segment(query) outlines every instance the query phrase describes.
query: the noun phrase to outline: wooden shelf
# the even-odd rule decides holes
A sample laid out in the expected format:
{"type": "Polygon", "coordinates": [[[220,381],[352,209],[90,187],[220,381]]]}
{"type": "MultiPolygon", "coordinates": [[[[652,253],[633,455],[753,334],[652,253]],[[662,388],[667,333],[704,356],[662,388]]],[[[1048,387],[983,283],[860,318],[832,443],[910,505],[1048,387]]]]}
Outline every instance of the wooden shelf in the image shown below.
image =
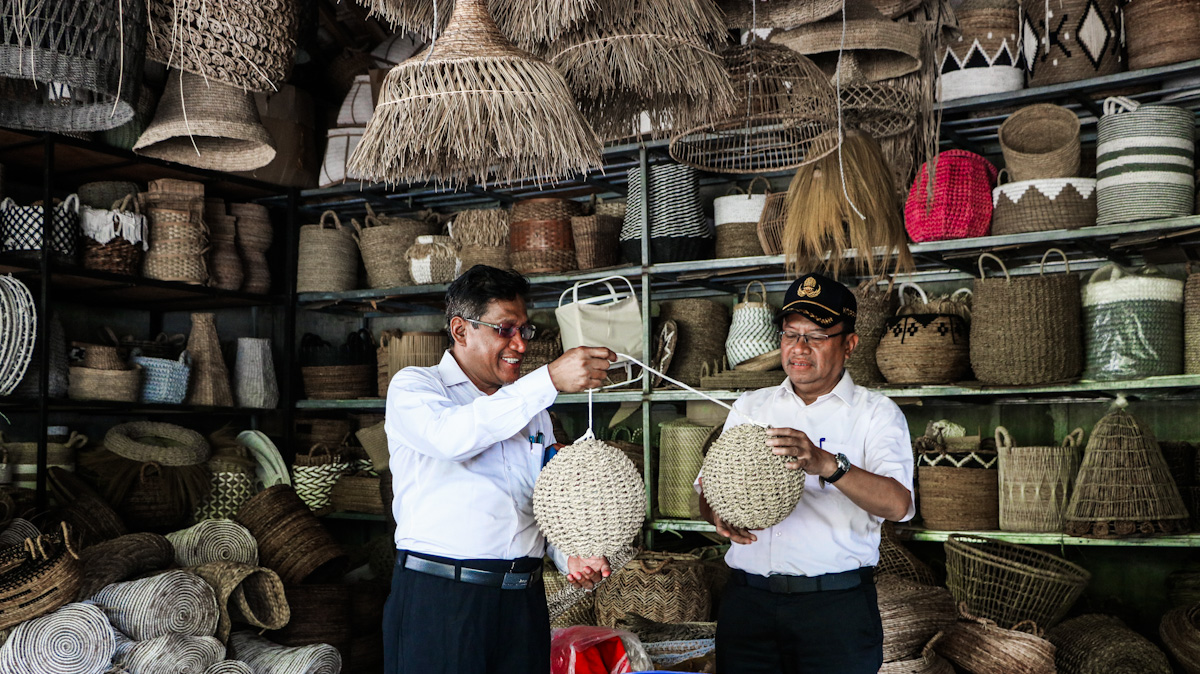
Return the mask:
{"type": "Polygon", "coordinates": [[[1116,539],[1103,539],[1068,536],[1060,533],[1023,533],[999,531],[937,531],[901,526],[896,530],[901,539],[923,542],[945,542],[951,534],[966,534],[991,538],[1007,542],[1026,545],[1126,547],[1176,547],[1183,548],[1200,547],[1200,534],[1192,534],[1150,537],[1136,537],[1116,539]]]}
{"type": "MultiPolygon", "coordinates": [[[[277,408],[249,408],[187,405],[155,404],[135,402],[92,401],[65,399],[51,399],[48,403],[49,411],[53,413],[69,412],[88,413],[99,413],[121,415],[186,415],[198,414],[217,416],[251,416],[261,414],[274,414],[282,411],[277,408]]],[[[16,412],[37,410],[39,405],[38,400],[13,397],[0,397],[0,409],[16,412]]]]}

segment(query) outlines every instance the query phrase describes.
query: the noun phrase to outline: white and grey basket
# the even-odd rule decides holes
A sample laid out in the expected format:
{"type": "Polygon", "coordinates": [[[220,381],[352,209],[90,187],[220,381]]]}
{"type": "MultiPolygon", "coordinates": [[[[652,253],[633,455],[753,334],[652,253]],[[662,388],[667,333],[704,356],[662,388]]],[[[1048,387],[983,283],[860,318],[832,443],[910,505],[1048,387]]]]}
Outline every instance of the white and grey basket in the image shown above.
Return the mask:
{"type": "Polygon", "coordinates": [[[31,361],[35,346],[37,326],[37,311],[31,292],[24,283],[10,276],[0,276],[0,396],[11,395],[23,378],[31,361]]]}
{"type": "Polygon", "coordinates": [[[1097,138],[1097,224],[1104,225],[1153,219],[1192,215],[1195,199],[1194,155],[1195,149],[1195,120],[1192,110],[1166,105],[1141,105],[1129,99],[1112,97],[1104,102],[1105,113],[1098,123],[1097,138]]]}
{"type": "MultiPolygon", "coordinates": [[[[711,258],[714,234],[704,213],[699,194],[698,173],[694,168],[681,164],[650,166],[649,195],[649,207],[651,259],[655,262],[669,262],[711,258]]],[[[642,218],[642,194],[643,176],[639,166],[628,171],[628,193],[626,214],[619,238],[623,254],[631,262],[641,262],[641,239],[645,224],[642,218]]]]}
{"type": "Polygon", "coordinates": [[[726,358],[730,367],[734,367],[742,362],[779,348],[779,338],[774,322],[774,308],[767,302],[765,288],[760,281],[752,281],[746,288],[742,301],[734,306],[731,325],[726,341],[726,358]],[[760,290],[760,301],[750,301],[750,288],[757,283],[760,290]]]}
{"type": "Polygon", "coordinates": [[[1114,263],[1094,271],[1082,292],[1085,363],[1084,379],[1101,380],[1121,380],[1183,373],[1183,281],[1162,275],[1153,267],[1131,274],[1114,263]]]}

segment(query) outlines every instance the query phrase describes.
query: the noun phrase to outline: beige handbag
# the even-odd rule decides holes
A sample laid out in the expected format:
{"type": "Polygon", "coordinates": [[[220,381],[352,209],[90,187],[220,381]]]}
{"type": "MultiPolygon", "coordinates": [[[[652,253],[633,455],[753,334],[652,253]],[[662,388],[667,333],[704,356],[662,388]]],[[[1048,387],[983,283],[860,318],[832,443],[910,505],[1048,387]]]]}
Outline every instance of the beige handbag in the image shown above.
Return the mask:
{"type": "MultiPolygon", "coordinates": [[[[631,282],[623,276],[611,276],[605,278],[577,283],[560,295],[559,305],[555,312],[560,329],[564,351],[579,346],[606,347],[619,354],[626,354],[640,360],[646,360],[643,333],[641,310],[631,282]],[[609,293],[580,299],[580,290],[584,287],[603,284],[609,293]],[[610,281],[614,280],[625,284],[628,288],[628,295],[623,289],[619,292],[610,281]],[[563,304],[569,293],[572,301],[563,304]]],[[[618,359],[618,365],[626,359],[618,359]]]]}

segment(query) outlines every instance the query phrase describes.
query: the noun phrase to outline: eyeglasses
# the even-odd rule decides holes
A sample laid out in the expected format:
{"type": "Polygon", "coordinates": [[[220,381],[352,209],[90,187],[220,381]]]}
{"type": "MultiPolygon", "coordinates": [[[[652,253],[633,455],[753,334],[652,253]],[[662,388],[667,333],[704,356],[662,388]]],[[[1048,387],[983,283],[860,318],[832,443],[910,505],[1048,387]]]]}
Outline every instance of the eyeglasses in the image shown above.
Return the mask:
{"type": "Polygon", "coordinates": [[[536,333],[536,326],[532,324],[527,324],[520,326],[494,324],[474,319],[464,318],[464,320],[474,324],[492,328],[498,332],[499,336],[505,339],[511,339],[519,333],[523,340],[528,341],[532,340],[536,333]]]}
{"type": "Polygon", "coordinates": [[[830,339],[834,337],[846,334],[845,331],[831,334],[819,333],[799,333],[788,331],[780,331],[779,334],[781,341],[781,345],[788,346],[796,344],[798,341],[803,340],[806,346],[819,348],[827,344],[830,339]]]}

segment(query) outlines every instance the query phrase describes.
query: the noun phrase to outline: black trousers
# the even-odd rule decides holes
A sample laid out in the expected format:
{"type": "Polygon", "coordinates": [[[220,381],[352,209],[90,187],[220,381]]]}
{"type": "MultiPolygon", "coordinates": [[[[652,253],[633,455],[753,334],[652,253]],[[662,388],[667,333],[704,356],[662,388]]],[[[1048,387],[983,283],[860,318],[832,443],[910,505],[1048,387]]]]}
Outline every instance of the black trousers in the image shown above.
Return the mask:
{"type": "MultiPolygon", "coordinates": [[[[385,674],[548,674],[550,670],[550,628],[543,582],[539,579],[524,590],[508,590],[464,583],[406,569],[398,562],[394,569],[391,592],[387,601],[383,618],[385,674]]],[[[513,562],[498,560],[467,560],[469,567],[492,571],[508,571],[513,562]]],[[[541,560],[519,560],[518,572],[541,565],[541,560]]],[[[455,561],[426,555],[420,556],[451,564],[455,561]]]]}
{"type": "Polygon", "coordinates": [[[874,582],[866,582],[854,589],[793,594],[778,594],[731,582],[727,585],[721,601],[716,636],[716,671],[720,674],[877,674],[882,664],[883,633],[874,582]]]}

